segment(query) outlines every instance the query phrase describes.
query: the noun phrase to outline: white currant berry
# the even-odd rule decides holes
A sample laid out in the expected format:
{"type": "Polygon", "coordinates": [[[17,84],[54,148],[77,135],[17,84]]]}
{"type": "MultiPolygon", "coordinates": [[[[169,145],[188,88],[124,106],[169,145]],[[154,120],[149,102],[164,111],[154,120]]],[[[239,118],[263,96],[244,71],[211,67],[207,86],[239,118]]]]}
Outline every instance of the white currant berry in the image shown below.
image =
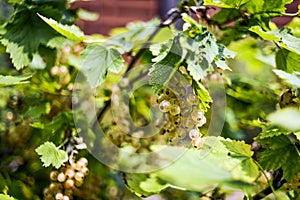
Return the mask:
{"type": "Polygon", "coordinates": [[[57,179],[59,182],[63,182],[67,179],[66,178],[65,174],[61,172],[61,173],[58,174],[57,179]]]}
{"type": "Polygon", "coordinates": [[[180,107],[177,105],[172,105],[170,109],[170,114],[172,115],[176,115],[180,114],[180,107]]]}
{"type": "Polygon", "coordinates": [[[86,175],[89,173],[89,169],[87,167],[83,167],[81,170],[81,174],[82,172],[85,176],[86,175]]]}
{"type": "Polygon", "coordinates": [[[206,117],[204,116],[201,120],[196,123],[198,127],[199,125],[200,127],[204,125],[206,122],[206,117]]]}
{"type": "Polygon", "coordinates": [[[84,176],[84,174],[80,172],[76,172],[74,177],[75,179],[75,180],[79,181],[83,180],[84,176]]]}
{"type": "Polygon", "coordinates": [[[73,178],[75,174],[75,171],[72,169],[70,168],[66,170],[65,175],[69,178],[73,178]]]}
{"type": "Polygon", "coordinates": [[[196,122],[197,122],[201,121],[204,116],[204,114],[201,110],[195,109],[197,110],[193,110],[191,114],[192,119],[196,122]]]}
{"type": "Polygon", "coordinates": [[[193,147],[198,149],[202,147],[203,145],[203,139],[200,137],[196,138],[195,137],[192,141],[192,143],[193,147]]]}
{"type": "Polygon", "coordinates": [[[191,129],[189,132],[189,136],[192,140],[199,137],[200,136],[200,132],[196,129],[191,129]]]}
{"type": "Polygon", "coordinates": [[[75,180],[69,179],[67,180],[66,180],[65,184],[65,188],[73,188],[75,184],[74,181],[75,180]]]}
{"type": "Polygon", "coordinates": [[[55,199],[58,200],[63,200],[64,195],[62,193],[58,193],[55,195],[55,199]]]}
{"type": "Polygon", "coordinates": [[[70,200],[69,196],[64,195],[63,198],[63,200],[70,200]]]}
{"type": "Polygon", "coordinates": [[[186,135],[187,131],[183,128],[180,128],[177,130],[178,134],[178,138],[182,139],[186,137],[186,135]]]}
{"type": "Polygon", "coordinates": [[[52,181],[56,181],[58,176],[58,171],[51,171],[50,174],[50,178],[52,181]]]}
{"type": "Polygon", "coordinates": [[[182,122],[182,124],[185,128],[189,129],[194,127],[195,125],[195,123],[192,119],[188,118],[184,118],[182,122]]]}
{"type": "Polygon", "coordinates": [[[159,109],[163,112],[168,112],[170,110],[171,106],[170,102],[166,100],[163,100],[159,105],[159,109]]]}
{"type": "Polygon", "coordinates": [[[198,100],[197,96],[191,93],[191,95],[190,93],[187,97],[187,103],[190,105],[197,105],[198,104],[198,100]]]}

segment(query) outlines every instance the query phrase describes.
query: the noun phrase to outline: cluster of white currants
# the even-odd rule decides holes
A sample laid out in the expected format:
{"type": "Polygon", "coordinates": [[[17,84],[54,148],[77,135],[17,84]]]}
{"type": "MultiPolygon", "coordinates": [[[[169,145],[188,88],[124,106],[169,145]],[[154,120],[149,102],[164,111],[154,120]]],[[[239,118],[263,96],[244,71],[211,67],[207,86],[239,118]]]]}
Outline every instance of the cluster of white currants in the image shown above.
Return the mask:
{"type": "Polygon", "coordinates": [[[87,166],[88,165],[88,161],[85,157],[81,157],[76,163],[70,164],[64,167],[61,167],[59,171],[51,171],[50,176],[50,178],[52,182],[48,188],[45,188],[44,193],[44,199],[47,200],[68,200],[72,199],[74,190],[78,187],[79,187],[83,184],[84,178],[89,172],[89,170],[87,166]]]}
{"type": "Polygon", "coordinates": [[[164,88],[157,98],[157,103],[159,104],[159,108],[163,113],[163,119],[157,121],[157,128],[161,128],[160,129],[161,134],[168,134],[168,139],[170,144],[176,144],[180,140],[186,138],[187,133],[192,141],[192,145],[196,148],[200,148],[203,144],[202,135],[198,129],[206,123],[206,119],[204,115],[204,112],[199,109],[198,98],[191,87],[189,86],[187,87],[180,87],[172,89],[168,88],[164,88]]]}

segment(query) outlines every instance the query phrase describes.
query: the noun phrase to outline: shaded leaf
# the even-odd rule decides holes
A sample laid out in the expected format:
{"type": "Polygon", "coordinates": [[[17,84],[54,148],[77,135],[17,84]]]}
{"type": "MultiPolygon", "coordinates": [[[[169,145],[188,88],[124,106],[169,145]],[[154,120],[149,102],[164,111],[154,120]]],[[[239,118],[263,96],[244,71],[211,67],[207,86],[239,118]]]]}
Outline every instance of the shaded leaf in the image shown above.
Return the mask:
{"type": "Polygon", "coordinates": [[[0,41],[6,48],[6,52],[10,54],[10,57],[15,68],[18,70],[22,69],[24,67],[29,65],[30,61],[27,53],[24,52],[24,47],[22,46],[18,46],[18,44],[11,42],[10,43],[7,39],[3,39],[0,41]]]}
{"type": "Polygon", "coordinates": [[[169,51],[165,57],[156,63],[152,66],[149,73],[150,79],[149,84],[153,86],[153,88],[156,92],[162,87],[167,84],[167,83],[171,78],[178,68],[181,60],[182,60],[182,49],[180,45],[179,40],[180,36],[178,34],[174,39],[172,43],[171,47],[169,51]]]}
{"type": "Polygon", "coordinates": [[[123,67],[123,60],[120,54],[117,50],[100,45],[89,45],[84,51],[82,55],[82,62],[81,60],[80,70],[84,73],[87,78],[88,81],[93,88],[99,86],[104,80],[106,76],[108,70],[112,71],[112,72],[116,73],[120,72],[123,67]]]}
{"type": "Polygon", "coordinates": [[[3,200],[18,200],[8,195],[4,194],[0,194],[0,199],[3,200]]]}

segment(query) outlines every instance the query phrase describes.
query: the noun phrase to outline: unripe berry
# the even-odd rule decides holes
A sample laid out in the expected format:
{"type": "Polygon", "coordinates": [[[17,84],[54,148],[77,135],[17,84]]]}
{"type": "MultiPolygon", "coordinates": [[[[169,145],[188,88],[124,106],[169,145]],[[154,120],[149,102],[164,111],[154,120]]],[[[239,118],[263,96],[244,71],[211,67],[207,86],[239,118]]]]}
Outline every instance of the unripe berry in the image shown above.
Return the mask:
{"type": "Polygon", "coordinates": [[[56,181],[58,176],[58,171],[51,171],[50,174],[50,178],[52,181],[56,181]]]}

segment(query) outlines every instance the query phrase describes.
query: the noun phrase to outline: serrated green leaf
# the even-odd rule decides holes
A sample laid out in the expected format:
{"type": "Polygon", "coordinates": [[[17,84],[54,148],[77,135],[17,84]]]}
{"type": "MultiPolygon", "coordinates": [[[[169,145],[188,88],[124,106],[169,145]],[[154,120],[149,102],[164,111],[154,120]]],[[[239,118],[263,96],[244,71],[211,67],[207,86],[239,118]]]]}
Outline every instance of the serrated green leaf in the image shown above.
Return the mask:
{"type": "Polygon", "coordinates": [[[17,70],[19,70],[29,65],[30,61],[27,53],[24,52],[24,47],[22,46],[18,46],[18,44],[10,42],[6,39],[2,39],[0,42],[6,47],[6,52],[10,54],[10,57],[14,66],[17,70]]]}
{"type": "Polygon", "coordinates": [[[0,194],[0,199],[3,200],[18,200],[8,195],[4,194],[0,194]]]}
{"type": "Polygon", "coordinates": [[[296,37],[289,33],[288,29],[281,29],[269,31],[263,31],[261,27],[257,26],[254,26],[249,29],[249,30],[256,33],[257,34],[263,39],[266,40],[270,40],[275,41],[283,47],[289,50],[298,54],[300,54],[300,38],[298,37],[296,37]]]}
{"type": "Polygon", "coordinates": [[[265,150],[260,154],[259,158],[259,162],[265,170],[276,170],[280,168],[284,169],[283,170],[283,176],[289,181],[291,181],[296,174],[300,172],[300,168],[295,166],[300,166],[300,158],[299,153],[296,146],[295,145],[288,136],[283,135],[277,136],[276,136],[264,139],[255,138],[259,142],[260,142],[265,150]]]}
{"type": "Polygon", "coordinates": [[[248,2],[250,0],[204,0],[204,5],[213,5],[224,8],[238,8],[242,5],[248,2]]]}
{"type": "Polygon", "coordinates": [[[290,131],[282,130],[278,128],[272,128],[268,129],[264,129],[256,138],[258,140],[266,139],[269,138],[281,135],[286,135],[290,134],[290,131]]]}
{"type": "Polygon", "coordinates": [[[94,88],[100,85],[104,80],[106,76],[107,72],[107,70],[111,71],[115,73],[119,73],[122,70],[123,66],[123,60],[120,54],[117,50],[100,45],[89,45],[84,51],[82,55],[82,60],[80,66],[80,70],[84,73],[87,78],[87,79],[91,86],[92,87],[94,88]]]}
{"type": "Polygon", "coordinates": [[[82,41],[87,39],[83,32],[77,26],[73,25],[65,25],[61,24],[54,20],[50,18],[47,18],[39,14],[38,15],[39,17],[54,29],[59,33],[69,39],[78,41],[82,41]]]}
{"type": "Polygon", "coordinates": [[[271,124],[284,128],[288,130],[295,131],[299,131],[300,129],[300,111],[297,109],[292,107],[288,107],[283,109],[282,109],[270,114],[268,117],[268,119],[271,123],[271,124]]]}
{"type": "Polygon", "coordinates": [[[51,165],[58,169],[59,168],[60,168],[62,164],[68,160],[68,157],[66,152],[57,148],[52,142],[45,142],[45,143],[41,145],[37,148],[36,149],[37,154],[41,156],[41,158],[40,158],[43,163],[43,166],[47,167],[51,165]]]}
{"type": "Polygon", "coordinates": [[[273,70],[273,71],[278,77],[282,79],[287,83],[295,87],[300,87],[300,74],[298,73],[296,73],[290,74],[281,70],[273,70]]]}
{"type": "Polygon", "coordinates": [[[199,82],[197,81],[198,82],[193,82],[193,84],[197,97],[198,97],[200,109],[204,112],[207,112],[208,108],[210,108],[210,103],[214,102],[213,101],[209,93],[205,87],[199,82]]]}
{"type": "Polygon", "coordinates": [[[179,42],[180,35],[176,35],[172,43],[171,47],[169,51],[165,57],[156,63],[152,66],[149,73],[150,77],[150,79],[149,84],[153,86],[153,89],[157,92],[162,87],[167,84],[167,83],[171,78],[178,68],[181,60],[182,60],[182,49],[179,42]]]}
{"type": "Polygon", "coordinates": [[[27,73],[29,74],[26,74],[18,76],[4,76],[0,75],[0,87],[5,86],[21,84],[30,83],[27,81],[25,81],[32,77],[33,74],[31,73],[27,73]]]}

